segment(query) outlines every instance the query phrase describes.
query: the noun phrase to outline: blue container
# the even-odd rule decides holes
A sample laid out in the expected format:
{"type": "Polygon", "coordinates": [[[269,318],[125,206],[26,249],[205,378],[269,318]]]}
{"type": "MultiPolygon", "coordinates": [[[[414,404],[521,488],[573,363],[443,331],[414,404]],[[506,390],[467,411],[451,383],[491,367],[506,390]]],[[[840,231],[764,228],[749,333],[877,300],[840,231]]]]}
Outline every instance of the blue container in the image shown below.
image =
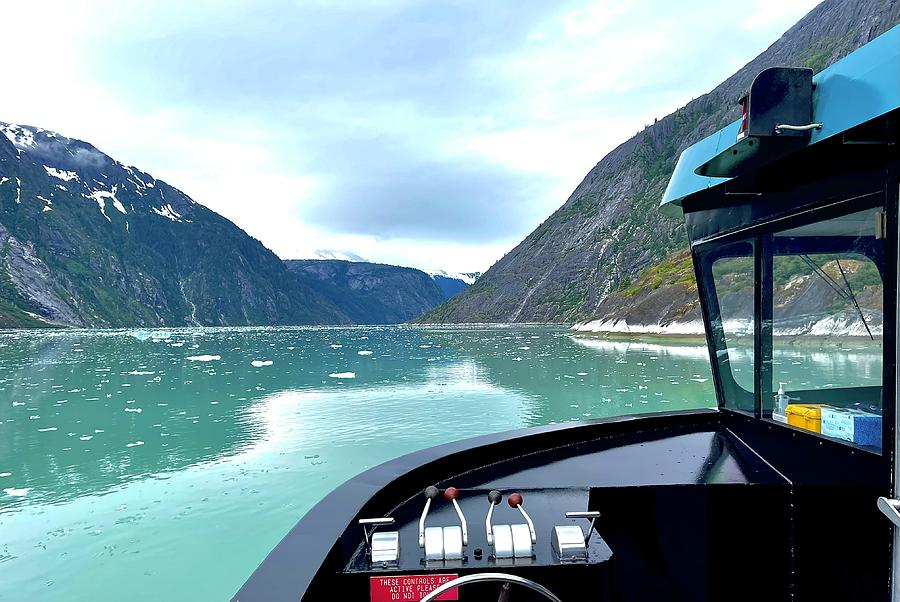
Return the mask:
{"type": "Polygon", "coordinates": [[[882,416],[855,409],[822,407],[822,418],[821,431],[824,435],[852,442],[858,445],[864,446],[881,447],[882,443],[882,416]]]}

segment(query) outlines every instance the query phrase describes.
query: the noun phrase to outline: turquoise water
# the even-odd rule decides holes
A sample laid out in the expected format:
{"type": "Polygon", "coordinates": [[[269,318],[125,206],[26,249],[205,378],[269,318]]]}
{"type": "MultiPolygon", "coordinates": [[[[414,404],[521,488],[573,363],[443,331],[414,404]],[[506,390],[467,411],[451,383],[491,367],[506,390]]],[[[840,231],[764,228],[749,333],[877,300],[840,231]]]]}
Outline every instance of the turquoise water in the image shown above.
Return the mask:
{"type": "Polygon", "coordinates": [[[706,348],[698,345],[617,342],[576,337],[561,329],[540,327],[430,328],[348,328],[208,329],[149,332],[89,331],[0,333],[0,599],[34,601],[227,600],[281,537],[320,497],[356,473],[404,453],[452,440],[521,427],[634,413],[714,406],[706,348]]]}

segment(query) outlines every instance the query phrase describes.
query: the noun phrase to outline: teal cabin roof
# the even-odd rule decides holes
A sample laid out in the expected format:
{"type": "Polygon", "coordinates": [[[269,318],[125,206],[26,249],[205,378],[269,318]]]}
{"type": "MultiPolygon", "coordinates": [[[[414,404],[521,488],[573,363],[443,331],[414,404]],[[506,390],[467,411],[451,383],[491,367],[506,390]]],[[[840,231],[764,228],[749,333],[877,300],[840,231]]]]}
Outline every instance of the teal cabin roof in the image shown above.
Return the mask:
{"type": "MultiPolygon", "coordinates": [[[[814,76],[813,111],[813,122],[822,124],[822,129],[812,131],[806,146],[812,145],[840,134],[854,127],[900,108],[900,24],[814,76]]],[[[681,201],[689,195],[725,183],[729,178],[699,175],[698,170],[716,157],[736,146],[741,123],[739,119],[684,150],[679,158],[661,203],[661,210],[668,215],[681,215],[681,201]]]]}

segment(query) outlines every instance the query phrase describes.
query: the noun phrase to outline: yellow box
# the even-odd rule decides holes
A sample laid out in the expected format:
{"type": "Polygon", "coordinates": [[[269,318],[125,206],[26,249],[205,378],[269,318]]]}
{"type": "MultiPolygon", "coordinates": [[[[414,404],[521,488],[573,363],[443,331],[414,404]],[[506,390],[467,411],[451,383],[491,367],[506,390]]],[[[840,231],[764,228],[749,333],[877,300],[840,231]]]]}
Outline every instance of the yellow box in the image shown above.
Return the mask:
{"type": "Polygon", "coordinates": [[[822,407],[828,407],[824,404],[789,404],[786,408],[786,412],[788,424],[807,430],[819,433],[821,432],[821,419],[822,407]]]}

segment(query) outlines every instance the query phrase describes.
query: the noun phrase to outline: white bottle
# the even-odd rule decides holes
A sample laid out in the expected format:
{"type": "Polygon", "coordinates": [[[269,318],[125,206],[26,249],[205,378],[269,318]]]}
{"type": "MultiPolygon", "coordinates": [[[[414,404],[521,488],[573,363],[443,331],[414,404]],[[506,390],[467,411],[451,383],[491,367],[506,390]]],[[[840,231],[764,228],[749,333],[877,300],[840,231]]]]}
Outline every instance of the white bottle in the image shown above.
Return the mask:
{"type": "Polygon", "coordinates": [[[787,423],[786,409],[790,399],[786,394],[784,390],[784,383],[779,382],[779,388],[775,397],[775,406],[772,415],[773,420],[784,423],[787,423]]]}

